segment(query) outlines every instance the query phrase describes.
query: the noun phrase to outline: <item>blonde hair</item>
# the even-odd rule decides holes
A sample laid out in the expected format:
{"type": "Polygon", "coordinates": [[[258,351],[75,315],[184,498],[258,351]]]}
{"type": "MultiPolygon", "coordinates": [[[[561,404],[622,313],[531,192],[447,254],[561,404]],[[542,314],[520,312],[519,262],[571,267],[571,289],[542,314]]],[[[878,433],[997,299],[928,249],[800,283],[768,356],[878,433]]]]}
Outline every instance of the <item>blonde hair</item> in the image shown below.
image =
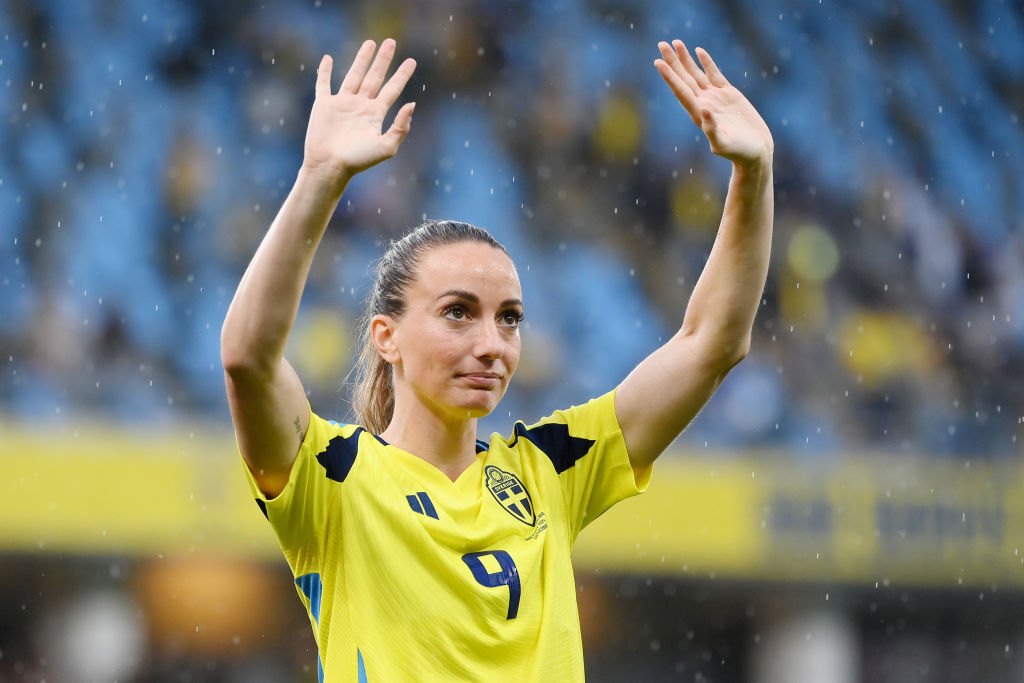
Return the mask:
{"type": "Polygon", "coordinates": [[[415,280],[417,267],[422,254],[429,249],[464,242],[482,242],[500,250],[507,255],[507,250],[485,230],[464,222],[427,220],[398,240],[392,241],[385,253],[376,264],[374,282],[366,303],[364,314],[358,325],[357,342],[361,351],[354,370],[353,407],[357,421],[372,433],[379,433],[385,430],[393,417],[394,407],[393,367],[382,358],[373,343],[370,331],[370,323],[375,315],[383,314],[398,319],[405,311],[406,304],[404,295],[408,286],[415,280]]]}

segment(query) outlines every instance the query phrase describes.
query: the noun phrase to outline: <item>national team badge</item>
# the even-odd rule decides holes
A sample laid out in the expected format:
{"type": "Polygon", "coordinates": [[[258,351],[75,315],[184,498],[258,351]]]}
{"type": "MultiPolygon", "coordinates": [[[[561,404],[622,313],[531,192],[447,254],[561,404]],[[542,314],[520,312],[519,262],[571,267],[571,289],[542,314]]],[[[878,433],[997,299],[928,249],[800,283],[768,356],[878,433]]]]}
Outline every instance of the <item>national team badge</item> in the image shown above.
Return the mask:
{"type": "Polygon", "coordinates": [[[494,465],[490,465],[485,468],[486,482],[487,487],[499,504],[516,519],[532,527],[536,522],[536,515],[530,495],[520,480],[515,474],[504,471],[494,465]]]}

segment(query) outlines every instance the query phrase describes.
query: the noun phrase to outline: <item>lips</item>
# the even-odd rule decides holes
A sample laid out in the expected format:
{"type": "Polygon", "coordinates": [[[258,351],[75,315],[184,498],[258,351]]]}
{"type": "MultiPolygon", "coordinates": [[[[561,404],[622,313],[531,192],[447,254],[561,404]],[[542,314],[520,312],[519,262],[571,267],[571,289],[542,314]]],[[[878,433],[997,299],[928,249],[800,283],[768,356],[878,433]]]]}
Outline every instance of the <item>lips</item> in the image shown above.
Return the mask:
{"type": "Polygon", "coordinates": [[[479,373],[469,373],[458,375],[464,379],[472,386],[478,388],[492,388],[499,385],[501,381],[501,375],[495,373],[481,372],[479,373]]]}

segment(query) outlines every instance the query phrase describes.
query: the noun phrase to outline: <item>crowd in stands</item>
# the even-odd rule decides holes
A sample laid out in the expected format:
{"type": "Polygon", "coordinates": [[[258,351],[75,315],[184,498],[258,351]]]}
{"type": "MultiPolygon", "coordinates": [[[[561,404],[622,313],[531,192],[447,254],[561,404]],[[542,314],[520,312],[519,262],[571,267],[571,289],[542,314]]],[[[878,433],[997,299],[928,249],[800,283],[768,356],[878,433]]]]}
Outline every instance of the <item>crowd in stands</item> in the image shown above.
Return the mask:
{"type": "Polygon", "coordinates": [[[418,102],[411,133],[396,157],[352,182],[319,250],[288,352],[320,413],[349,420],[345,380],[355,354],[349,332],[362,311],[370,265],[385,243],[426,217],[462,219],[485,227],[507,246],[517,263],[526,301],[523,360],[507,399],[483,426],[508,434],[513,418],[531,419],[610,390],[644,356],[678,329],[688,297],[713,241],[728,181],[729,163],[717,158],[653,69],[657,41],[677,37],[703,46],[763,114],[776,140],[776,232],[771,270],[750,353],[679,441],[684,448],[773,448],[824,458],[875,449],[974,457],[1019,454],[1024,432],[1024,213],[1024,10],[1013,0],[860,0],[848,3],[773,0],[682,3],[677,0],[537,0],[519,3],[394,1],[9,0],[0,5],[0,413],[28,423],[79,417],[145,422],[227,417],[219,355],[219,329],[237,282],[297,173],[319,56],[329,52],[346,66],[362,38],[397,38],[400,57],[414,56],[420,65],[404,96],[418,102]]]}

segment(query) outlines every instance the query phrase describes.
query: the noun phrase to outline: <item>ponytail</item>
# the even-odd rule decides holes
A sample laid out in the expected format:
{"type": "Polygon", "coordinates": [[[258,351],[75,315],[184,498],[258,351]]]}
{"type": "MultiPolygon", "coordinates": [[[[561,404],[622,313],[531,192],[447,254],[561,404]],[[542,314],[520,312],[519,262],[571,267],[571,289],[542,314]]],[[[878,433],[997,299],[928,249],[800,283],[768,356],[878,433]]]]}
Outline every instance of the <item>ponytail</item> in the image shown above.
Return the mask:
{"type": "Polygon", "coordinates": [[[363,316],[359,324],[357,337],[361,352],[353,371],[354,375],[353,406],[357,422],[376,435],[385,430],[393,418],[395,397],[392,366],[381,357],[372,340],[370,324],[374,316],[382,314],[398,319],[405,311],[405,290],[414,280],[421,255],[429,249],[462,242],[481,242],[507,253],[504,247],[483,229],[464,222],[428,220],[412,230],[402,238],[391,243],[376,265],[374,281],[363,316]]]}
{"type": "Polygon", "coordinates": [[[353,403],[357,421],[372,433],[378,434],[384,431],[390,422],[393,415],[394,403],[394,390],[391,365],[381,357],[370,337],[370,327],[368,323],[363,324],[360,333],[361,352],[357,361],[356,374],[357,379],[354,390],[353,403]]]}

